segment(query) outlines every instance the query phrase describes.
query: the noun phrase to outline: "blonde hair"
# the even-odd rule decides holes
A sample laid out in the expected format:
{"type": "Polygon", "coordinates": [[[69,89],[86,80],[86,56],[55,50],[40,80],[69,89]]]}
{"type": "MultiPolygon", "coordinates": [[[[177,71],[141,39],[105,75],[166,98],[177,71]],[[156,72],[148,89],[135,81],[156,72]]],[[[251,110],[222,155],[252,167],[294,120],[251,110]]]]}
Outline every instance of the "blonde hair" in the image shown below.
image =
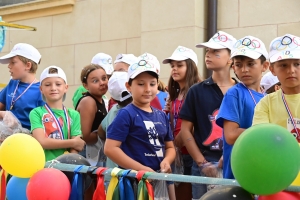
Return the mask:
{"type": "Polygon", "coordinates": [[[31,67],[29,71],[29,73],[36,73],[38,66],[38,64],[31,60],[25,57],[18,55],[18,58],[25,64],[27,64],[29,62],[31,63],[31,67]]]}

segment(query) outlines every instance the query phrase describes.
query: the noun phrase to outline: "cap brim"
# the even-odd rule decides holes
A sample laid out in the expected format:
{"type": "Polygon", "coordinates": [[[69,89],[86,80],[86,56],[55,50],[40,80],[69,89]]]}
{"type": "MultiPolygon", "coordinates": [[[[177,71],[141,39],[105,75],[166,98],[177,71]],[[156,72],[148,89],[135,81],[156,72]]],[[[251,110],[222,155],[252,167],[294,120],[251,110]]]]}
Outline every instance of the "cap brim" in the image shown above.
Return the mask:
{"type": "Polygon", "coordinates": [[[163,64],[167,64],[171,62],[172,61],[181,61],[189,59],[188,58],[184,56],[180,56],[176,55],[178,56],[172,56],[163,60],[162,62],[163,64]]]}
{"type": "Polygon", "coordinates": [[[15,56],[17,55],[13,54],[10,53],[4,56],[0,57],[0,63],[3,64],[8,64],[10,60],[10,58],[11,58],[15,56]]]}
{"type": "Polygon", "coordinates": [[[204,48],[219,49],[224,49],[229,47],[227,47],[222,45],[214,42],[204,42],[206,43],[201,43],[195,46],[198,48],[204,48]]]}
{"type": "Polygon", "coordinates": [[[281,51],[275,54],[269,58],[271,64],[272,63],[273,63],[277,61],[289,59],[300,59],[300,50],[296,50],[292,51],[288,51],[290,52],[287,54],[284,53],[284,51],[281,51]]]}
{"type": "Polygon", "coordinates": [[[251,51],[253,50],[247,50],[244,49],[235,51],[231,54],[231,58],[232,58],[236,56],[244,56],[254,59],[258,59],[262,54],[257,52],[251,51]]]}

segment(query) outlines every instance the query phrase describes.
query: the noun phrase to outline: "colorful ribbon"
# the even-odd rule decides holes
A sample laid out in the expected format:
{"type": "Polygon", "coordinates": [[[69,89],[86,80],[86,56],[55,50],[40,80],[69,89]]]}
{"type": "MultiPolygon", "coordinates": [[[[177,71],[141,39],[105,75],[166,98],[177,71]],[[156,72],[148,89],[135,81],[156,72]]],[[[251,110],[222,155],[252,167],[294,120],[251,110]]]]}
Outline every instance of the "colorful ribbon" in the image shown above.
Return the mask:
{"type": "Polygon", "coordinates": [[[74,177],[73,179],[71,192],[69,200],[83,200],[83,175],[79,172],[83,166],[84,165],[79,165],[81,166],[76,167],[74,171],[74,177]]]}
{"type": "Polygon", "coordinates": [[[118,200],[119,198],[119,191],[117,187],[119,182],[117,174],[123,169],[115,168],[114,168],[111,173],[111,178],[108,188],[106,198],[106,200],[116,200],[114,199],[118,200]]]}
{"type": "Polygon", "coordinates": [[[154,191],[152,186],[147,179],[147,177],[153,172],[138,171],[136,177],[138,180],[139,181],[138,186],[138,195],[137,200],[154,200],[154,191]]]}
{"type": "Polygon", "coordinates": [[[131,170],[123,170],[121,176],[120,180],[119,181],[119,188],[120,200],[126,200],[130,199],[134,200],[134,192],[129,178],[125,177],[130,173],[131,170]]]}
{"type": "Polygon", "coordinates": [[[0,170],[1,184],[0,199],[1,200],[6,200],[6,185],[7,175],[8,175],[4,169],[3,170],[1,166],[0,165],[0,170]]]}
{"type": "Polygon", "coordinates": [[[105,200],[106,198],[106,194],[104,184],[104,175],[102,174],[106,169],[107,171],[107,168],[99,167],[96,172],[97,176],[97,186],[95,191],[93,195],[93,200],[105,200]]]}

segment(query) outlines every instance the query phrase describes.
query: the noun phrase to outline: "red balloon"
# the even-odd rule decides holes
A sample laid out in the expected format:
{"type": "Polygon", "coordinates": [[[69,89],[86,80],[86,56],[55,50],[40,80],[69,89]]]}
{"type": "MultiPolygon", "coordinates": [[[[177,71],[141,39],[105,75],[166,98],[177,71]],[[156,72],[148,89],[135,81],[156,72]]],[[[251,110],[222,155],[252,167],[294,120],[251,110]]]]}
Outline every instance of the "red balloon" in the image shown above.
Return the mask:
{"type": "Polygon", "coordinates": [[[300,200],[300,193],[294,192],[290,192],[282,191],[284,192],[280,192],[272,195],[263,196],[259,196],[258,200],[300,200]]]}
{"type": "Polygon", "coordinates": [[[39,171],[32,176],[29,181],[27,187],[26,192],[28,200],[68,200],[70,195],[71,190],[71,186],[69,181],[65,174],[59,170],[58,169],[50,168],[46,168],[39,171]]]}

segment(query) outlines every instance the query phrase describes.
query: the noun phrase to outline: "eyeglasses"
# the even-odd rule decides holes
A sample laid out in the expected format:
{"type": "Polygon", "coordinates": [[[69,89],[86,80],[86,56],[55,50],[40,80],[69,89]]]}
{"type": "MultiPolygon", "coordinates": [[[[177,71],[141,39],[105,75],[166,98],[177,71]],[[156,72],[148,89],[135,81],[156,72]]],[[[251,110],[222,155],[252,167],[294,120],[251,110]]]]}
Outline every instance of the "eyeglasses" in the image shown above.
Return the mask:
{"type": "Polygon", "coordinates": [[[299,47],[300,45],[300,39],[299,37],[295,37],[291,38],[290,36],[284,36],[281,40],[279,39],[280,40],[275,40],[272,44],[271,46],[271,50],[275,50],[282,51],[286,49],[287,48],[294,49],[299,47]]]}
{"type": "Polygon", "coordinates": [[[215,34],[212,39],[216,42],[225,42],[229,39],[228,38],[226,35],[222,34],[220,34],[219,32],[215,34]]]}
{"type": "Polygon", "coordinates": [[[251,40],[250,38],[244,38],[243,40],[239,40],[235,43],[234,48],[240,49],[246,47],[251,50],[254,50],[260,48],[261,46],[260,42],[258,40],[254,39],[251,40]]]}

